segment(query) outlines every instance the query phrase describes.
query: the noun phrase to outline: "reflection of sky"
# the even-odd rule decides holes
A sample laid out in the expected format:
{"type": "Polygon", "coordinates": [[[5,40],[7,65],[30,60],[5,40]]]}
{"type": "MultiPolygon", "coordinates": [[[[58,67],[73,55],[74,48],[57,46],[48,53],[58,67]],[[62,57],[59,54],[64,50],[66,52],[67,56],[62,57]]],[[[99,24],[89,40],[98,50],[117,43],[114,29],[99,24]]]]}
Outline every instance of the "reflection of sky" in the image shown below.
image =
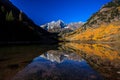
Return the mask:
{"type": "Polygon", "coordinates": [[[44,24],[51,21],[61,19],[67,23],[74,22],[76,22],[81,21],[86,22],[87,19],[94,13],[100,9],[102,5],[112,0],[99,0],[101,1],[97,0],[29,0],[31,1],[25,0],[11,0],[12,2],[13,3],[20,9],[24,12],[37,24],[44,24]]]}
{"type": "Polygon", "coordinates": [[[35,58],[34,58],[32,62],[16,75],[13,80],[15,79],[16,80],[29,80],[34,78],[36,80],[47,80],[45,79],[51,80],[49,79],[54,80],[52,79],[56,78],[56,80],[89,80],[87,79],[92,80],[103,80],[99,74],[95,71],[87,64],[85,60],[79,61],[81,62],[77,61],[66,59],[62,62],[60,63],[54,62],[50,62],[52,61],[48,60],[45,58],[39,56],[35,58]]]}

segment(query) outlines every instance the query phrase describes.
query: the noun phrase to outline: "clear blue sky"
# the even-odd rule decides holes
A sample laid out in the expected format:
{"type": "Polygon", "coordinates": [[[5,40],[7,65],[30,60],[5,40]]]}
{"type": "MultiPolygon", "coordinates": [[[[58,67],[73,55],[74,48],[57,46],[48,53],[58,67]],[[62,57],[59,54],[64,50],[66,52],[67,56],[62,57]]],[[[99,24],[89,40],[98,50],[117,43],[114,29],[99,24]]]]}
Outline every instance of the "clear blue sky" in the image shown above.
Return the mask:
{"type": "Polygon", "coordinates": [[[76,22],[81,21],[86,22],[92,14],[96,12],[100,9],[102,5],[107,4],[105,3],[112,1],[110,0],[11,0],[11,2],[26,14],[38,25],[44,24],[52,21],[55,20],[55,21],[59,19],[63,20],[65,23],[76,22]]]}

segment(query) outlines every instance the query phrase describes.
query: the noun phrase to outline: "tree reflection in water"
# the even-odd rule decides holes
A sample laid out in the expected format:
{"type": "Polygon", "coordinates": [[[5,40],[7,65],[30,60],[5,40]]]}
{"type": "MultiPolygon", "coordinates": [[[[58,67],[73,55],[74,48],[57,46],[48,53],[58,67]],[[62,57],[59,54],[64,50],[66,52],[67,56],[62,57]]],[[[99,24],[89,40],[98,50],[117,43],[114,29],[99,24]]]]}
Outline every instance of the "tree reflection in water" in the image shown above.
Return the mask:
{"type": "Polygon", "coordinates": [[[93,44],[67,43],[62,43],[58,49],[56,47],[54,48],[46,46],[29,46],[25,47],[23,46],[15,47],[17,46],[10,48],[10,47],[2,49],[0,49],[0,56],[1,54],[0,60],[1,58],[0,65],[0,79],[4,80],[8,80],[12,77],[13,78],[9,80],[120,80],[120,45],[118,44],[93,44]]]}
{"type": "Polygon", "coordinates": [[[82,44],[78,43],[66,43],[61,45],[63,46],[59,49],[71,51],[79,55],[87,61],[91,66],[93,68],[97,71],[103,76],[104,76],[105,80],[120,80],[120,61],[119,63],[120,59],[120,45],[118,44],[84,44],[80,43],[82,44]]]}

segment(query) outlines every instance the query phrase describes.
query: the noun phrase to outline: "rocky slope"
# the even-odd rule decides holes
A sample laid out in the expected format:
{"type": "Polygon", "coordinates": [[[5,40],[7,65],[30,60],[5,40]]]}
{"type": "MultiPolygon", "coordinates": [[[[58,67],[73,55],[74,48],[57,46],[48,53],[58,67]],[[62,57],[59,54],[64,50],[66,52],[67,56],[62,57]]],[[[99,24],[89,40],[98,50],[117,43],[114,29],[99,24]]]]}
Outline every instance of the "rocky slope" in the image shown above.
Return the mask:
{"type": "Polygon", "coordinates": [[[88,28],[84,31],[81,29],[80,33],[78,30],[77,32],[79,33],[75,33],[67,35],[64,36],[64,39],[70,41],[77,41],[86,42],[90,41],[97,42],[119,42],[120,40],[120,20],[119,22],[115,22],[110,24],[102,24],[100,27],[96,28],[88,28]]]}
{"type": "Polygon", "coordinates": [[[88,19],[87,23],[83,26],[85,27],[98,27],[102,24],[104,23],[108,23],[108,24],[112,22],[120,20],[120,0],[113,0],[113,1],[106,4],[102,7],[99,11],[92,15],[90,19],[88,19]]]}
{"type": "Polygon", "coordinates": [[[98,41],[115,41],[119,38],[120,30],[119,32],[120,26],[119,27],[120,13],[120,0],[114,0],[104,5],[99,11],[92,15],[90,19],[88,19],[88,20],[82,27],[75,31],[71,33],[64,36],[63,37],[64,39],[69,41],[78,40],[86,41],[91,40],[96,41],[100,40],[98,41]],[[115,38],[112,40],[110,39],[115,38]]]}
{"type": "Polygon", "coordinates": [[[54,34],[52,34],[41,28],[33,23],[33,21],[28,18],[23,12],[18,9],[8,0],[0,0],[0,44],[12,44],[25,43],[29,44],[27,43],[46,43],[44,44],[48,43],[48,40],[50,44],[51,43],[57,42],[57,38],[56,40],[57,36],[54,34]]]}

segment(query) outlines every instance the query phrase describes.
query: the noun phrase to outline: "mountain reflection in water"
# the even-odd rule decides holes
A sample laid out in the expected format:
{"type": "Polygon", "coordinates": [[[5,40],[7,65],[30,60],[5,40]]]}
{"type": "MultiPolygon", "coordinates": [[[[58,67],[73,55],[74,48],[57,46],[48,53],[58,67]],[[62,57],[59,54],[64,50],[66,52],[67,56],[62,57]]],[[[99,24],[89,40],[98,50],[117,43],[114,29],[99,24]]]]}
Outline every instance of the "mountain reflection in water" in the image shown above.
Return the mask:
{"type": "Polygon", "coordinates": [[[33,61],[21,71],[15,76],[13,80],[32,80],[30,79],[39,80],[89,80],[87,79],[92,80],[103,80],[101,76],[89,66],[85,60],[80,57],[80,55],[77,55],[77,54],[65,51],[55,50],[51,50],[33,59],[33,61]]]}
{"type": "Polygon", "coordinates": [[[58,47],[44,46],[31,46],[23,47],[25,46],[17,47],[12,47],[14,48],[9,47],[2,49],[0,49],[0,79],[3,80],[120,80],[120,45],[118,44],[93,44],[67,43],[63,43],[57,48],[58,47]]]}

